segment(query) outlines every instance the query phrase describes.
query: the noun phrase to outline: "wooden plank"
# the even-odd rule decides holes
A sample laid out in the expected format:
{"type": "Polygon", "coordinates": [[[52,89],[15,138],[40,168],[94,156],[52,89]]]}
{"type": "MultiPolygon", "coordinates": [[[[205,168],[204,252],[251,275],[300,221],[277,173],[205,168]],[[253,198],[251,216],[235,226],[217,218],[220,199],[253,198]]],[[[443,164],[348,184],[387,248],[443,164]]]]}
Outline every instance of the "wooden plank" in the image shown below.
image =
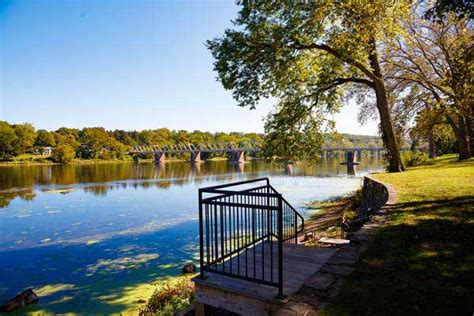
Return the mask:
{"type": "MultiPolygon", "coordinates": [[[[300,266],[304,263],[313,264],[321,264],[327,261],[337,250],[324,248],[303,246],[301,245],[283,244],[283,255],[284,263],[301,262],[300,266]]],[[[270,253],[270,244],[265,241],[265,261],[271,258],[270,253]]],[[[256,257],[262,257],[262,245],[260,244],[255,247],[256,257]]],[[[274,260],[278,258],[277,246],[274,243],[273,250],[273,258],[274,260]]],[[[253,260],[253,247],[247,251],[249,258],[249,260],[253,260]]],[[[240,255],[245,261],[245,252],[240,255]]]]}
{"type": "MultiPolygon", "coordinates": [[[[335,251],[326,249],[305,247],[300,245],[294,245],[284,244],[283,268],[284,293],[288,295],[293,293],[299,289],[309,277],[318,271],[322,265],[335,251]],[[314,262],[315,254],[318,259],[319,262],[314,262]]],[[[254,266],[253,262],[254,256],[253,249],[248,251],[246,255],[244,252],[239,255],[239,260],[235,256],[232,262],[228,259],[223,265],[219,264],[217,268],[220,272],[225,267],[225,272],[230,273],[230,268],[232,265],[232,273],[242,276],[254,277],[261,280],[272,281],[271,274],[273,274],[273,282],[278,282],[278,270],[277,263],[278,254],[275,248],[273,254],[273,269],[271,269],[271,262],[270,258],[269,243],[265,243],[266,253],[262,254],[263,245],[261,244],[255,247],[255,276],[254,273],[254,266]],[[262,275],[262,260],[263,262],[263,269],[264,275],[262,275]],[[240,259],[240,269],[238,264],[240,259]],[[247,257],[247,263],[244,261],[247,257]],[[246,273],[248,268],[248,275],[246,273]]]]}
{"type": "Polygon", "coordinates": [[[341,245],[345,245],[350,243],[350,240],[344,239],[331,238],[321,237],[318,242],[325,244],[341,245]]]}
{"type": "MultiPolygon", "coordinates": [[[[322,266],[322,262],[312,262],[309,258],[301,256],[292,255],[283,256],[283,270],[286,272],[291,272],[299,274],[303,274],[312,273],[318,269],[322,266]]],[[[248,255],[243,254],[239,256],[240,260],[240,267],[245,266],[247,257],[247,265],[253,268],[253,263],[254,255],[249,253],[248,255]]],[[[261,270],[263,257],[262,254],[256,254],[255,257],[256,264],[256,268],[261,270]]],[[[270,254],[265,254],[264,259],[264,265],[265,269],[270,269],[271,258],[270,254]]],[[[278,268],[278,255],[273,253],[273,268],[276,269],[278,268]]],[[[237,267],[238,258],[232,259],[232,268],[234,272],[234,266],[237,267]]],[[[226,265],[226,269],[230,269],[229,259],[225,264],[226,265]]]]}
{"type": "MultiPolygon", "coordinates": [[[[314,261],[322,260],[324,262],[336,252],[337,250],[312,246],[307,246],[300,244],[296,244],[285,243],[283,246],[283,255],[290,254],[299,254],[304,255],[310,257],[314,261]]],[[[277,242],[272,242],[275,250],[277,247],[277,242]]],[[[265,248],[270,247],[270,242],[266,242],[265,248]]],[[[260,247],[260,243],[256,248],[260,247]]]]}
{"type": "Polygon", "coordinates": [[[281,304],[285,302],[276,298],[278,292],[277,288],[248,281],[224,276],[212,273],[208,273],[206,279],[202,280],[197,277],[192,280],[197,284],[207,286],[219,289],[223,291],[229,291],[257,299],[272,302],[276,304],[281,304]]]}
{"type": "Polygon", "coordinates": [[[277,310],[281,308],[283,302],[272,300],[264,300],[246,295],[241,295],[235,291],[231,291],[221,290],[217,288],[196,283],[196,292],[195,297],[196,301],[242,315],[251,316],[270,315],[274,315],[277,310]]]}
{"type": "MultiPolygon", "coordinates": [[[[297,291],[312,274],[301,274],[291,273],[287,271],[284,271],[283,280],[283,286],[284,294],[288,295],[292,294],[297,291]]],[[[271,281],[270,275],[271,271],[270,269],[265,269],[264,274],[264,280],[271,281]]],[[[274,269],[273,272],[274,279],[273,280],[275,283],[278,279],[278,270],[274,269]]],[[[249,272],[248,276],[253,278],[253,267],[249,267],[249,272]]],[[[262,270],[257,271],[257,275],[258,279],[262,279],[262,270]]],[[[246,276],[245,271],[245,267],[240,270],[240,276],[246,276]]],[[[249,281],[253,283],[255,282],[249,281]]]]}
{"type": "MultiPolygon", "coordinates": [[[[281,300],[275,299],[278,291],[276,287],[209,272],[205,272],[207,278],[203,280],[195,277],[196,289],[196,300],[207,304],[206,300],[211,300],[213,306],[224,308],[245,315],[253,311],[246,306],[250,306],[259,313],[254,315],[266,314],[272,308],[267,304],[281,304],[281,300]]],[[[291,295],[301,288],[307,280],[319,270],[324,263],[339,250],[326,248],[310,247],[293,244],[283,244],[283,295],[291,295]]],[[[248,250],[246,255],[244,251],[238,256],[240,263],[240,276],[244,276],[247,268],[249,272],[248,277],[253,277],[254,266],[253,261],[255,259],[256,276],[270,282],[273,273],[273,283],[278,281],[278,254],[276,242],[263,242],[248,250]],[[270,248],[273,244],[273,269],[270,269],[271,255],[270,248]],[[264,269],[264,274],[262,277],[262,265],[264,269]],[[244,266],[247,257],[247,267],[244,266]]],[[[223,263],[216,264],[220,271],[223,267],[228,274],[232,265],[232,272],[237,273],[238,261],[236,256],[232,260],[228,259],[223,263]]]]}

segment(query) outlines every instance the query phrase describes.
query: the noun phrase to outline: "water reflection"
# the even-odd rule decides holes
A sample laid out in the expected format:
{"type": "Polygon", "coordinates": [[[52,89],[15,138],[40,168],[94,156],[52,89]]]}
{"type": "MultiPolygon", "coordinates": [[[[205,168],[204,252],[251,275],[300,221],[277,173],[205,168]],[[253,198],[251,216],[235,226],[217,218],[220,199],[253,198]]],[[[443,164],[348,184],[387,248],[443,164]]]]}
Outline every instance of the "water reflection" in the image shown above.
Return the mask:
{"type": "Polygon", "coordinates": [[[350,175],[355,175],[356,173],[356,166],[352,164],[347,164],[347,174],[350,175]]]}
{"type": "MultiPolygon", "coordinates": [[[[147,188],[152,187],[167,189],[171,185],[183,185],[190,182],[198,184],[205,180],[213,179],[217,180],[220,176],[231,174],[230,180],[245,175],[257,177],[261,174],[284,174],[288,176],[309,176],[324,177],[333,176],[356,175],[357,171],[355,166],[344,166],[340,164],[343,158],[338,159],[323,159],[316,165],[307,165],[303,164],[289,165],[278,163],[268,163],[261,161],[256,161],[244,163],[232,163],[225,161],[216,161],[200,163],[175,162],[147,163],[106,163],[75,165],[4,166],[0,168],[0,208],[8,206],[11,201],[17,197],[24,200],[32,200],[35,196],[34,189],[38,187],[42,190],[51,190],[68,188],[73,185],[80,185],[84,190],[98,196],[105,195],[110,190],[118,186],[135,188],[140,187],[147,188]],[[128,180],[126,183],[110,184],[110,183],[128,180]]],[[[363,173],[380,167],[381,161],[376,157],[362,157],[358,172],[363,173]]]]}
{"type": "MultiPolygon", "coordinates": [[[[34,198],[33,188],[39,187],[45,190],[64,188],[77,183],[84,187],[84,191],[93,193],[97,195],[105,195],[107,191],[119,185],[125,188],[129,186],[135,187],[154,187],[166,189],[171,185],[182,185],[189,182],[194,182],[198,184],[204,179],[217,178],[221,175],[235,174],[236,179],[240,175],[251,174],[256,177],[263,173],[271,173],[278,174],[283,170],[287,176],[315,176],[319,177],[352,175],[356,175],[356,170],[354,166],[340,166],[341,159],[322,159],[319,164],[311,166],[302,164],[288,165],[258,161],[237,164],[221,161],[198,163],[193,164],[184,162],[156,163],[107,163],[80,165],[51,165],[29,166],[16,166],[0,167],[0,207],[8,206],[9,202],[17,197],[26,200],[30,200],[34,198]],[[131,182],[110,185],[106,184],[97,185],[97,183],[108,183],[122,180],[136,180],[131,182]],[[143,181],[146,180],[159,180],[168,179],[167,181],[143,181]]],[[[361,173],[380,167],[381,162],[375,157],[363,157],[359,171],[361,173]]]]}

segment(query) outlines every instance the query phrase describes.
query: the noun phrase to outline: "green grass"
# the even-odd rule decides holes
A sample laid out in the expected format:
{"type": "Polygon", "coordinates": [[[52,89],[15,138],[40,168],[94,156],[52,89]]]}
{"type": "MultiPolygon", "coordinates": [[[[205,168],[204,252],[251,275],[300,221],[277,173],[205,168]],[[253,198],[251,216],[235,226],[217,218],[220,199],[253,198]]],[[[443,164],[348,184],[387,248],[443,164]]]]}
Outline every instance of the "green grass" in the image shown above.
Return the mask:
{"type": "Polygon", "coordinates": [[[45,156],[32,154],[23,154],[18,156],[17,156],[7,160],[0,160],[0,165],[25,164],[39,164],[52,163],[49,156],[45,156]]]}
{"type": "Polygon", "coordinates": [[[356,265],[356,270],[347,280],[340,295],[328,306],[323,310],[323,314],[332,315],[420,315],[473,315],[474,309],[474,159],[458,163],[455,156],[446,156],[435,160],[433,165],[411,168],[408,172],[393,174],[377,174],[375,177],[394,186],[398,194],[398,202],[394,207],[388,223],[371,238],[368,251],[363,255],[356,265]]]}

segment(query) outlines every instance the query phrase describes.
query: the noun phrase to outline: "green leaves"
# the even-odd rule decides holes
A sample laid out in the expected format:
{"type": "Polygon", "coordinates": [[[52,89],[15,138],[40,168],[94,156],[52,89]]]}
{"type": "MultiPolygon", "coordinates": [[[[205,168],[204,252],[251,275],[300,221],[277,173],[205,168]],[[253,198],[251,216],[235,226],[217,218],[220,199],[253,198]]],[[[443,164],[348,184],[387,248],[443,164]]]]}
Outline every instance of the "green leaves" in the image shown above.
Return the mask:
{"type": "Polygon", "coordinates": [[[206,43],[215,60],[214,67],[218,74],[218,79],[226,89],[231,90],[238,105],[254,108],[262,98],[275,97],[279,102],[276,112],[269,116],[266,126],[268,155],[286,155],[288,159],[303,158],[314,151],[319,143],[316,135],[326,128],[327,122],[326,118],[339,110],[348,92],[366,93],[367,88],[373,88],[373,80],[380,80],[380,76],[372,70],[369,56],[374,54],[377,40],[397,33],[398,18],[407,12],[411,1],[344,1],[242,1],[242,7],[234,24],[234,28],[226,30],[222,36],[206,43]],[[304,145],[312,142],[312,147],[304,145]],[[356,90],[350,89],[357,86],[356,90]]]}

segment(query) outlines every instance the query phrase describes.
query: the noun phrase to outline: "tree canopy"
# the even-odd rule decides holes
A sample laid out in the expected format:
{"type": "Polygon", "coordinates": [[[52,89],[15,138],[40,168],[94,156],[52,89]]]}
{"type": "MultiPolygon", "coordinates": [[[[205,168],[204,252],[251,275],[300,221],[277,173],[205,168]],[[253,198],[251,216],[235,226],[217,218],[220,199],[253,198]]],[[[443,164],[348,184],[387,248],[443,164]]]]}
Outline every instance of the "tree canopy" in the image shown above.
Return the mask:
{"type": "Polygon", "coordinates": [[[242,6],[232,29],[226,29],[223,35],[207,42],[215,61],[215,69],[224,88],[229,89],[240,106],[255,107],[261,99],[271,97],[277,99],[279,103],[267,123],[267,134],[279,135],[281,141],[298,142],[301,156],[315,146],[314,133],[332,127],[327,118],[339,109],[352,87],[362,88],[356,91],[374,95],[380,116],[381,130],[388,151],[389,171],[403,170],[391,118],[378,54],[381,47],[381,39],[392,37],[399,31],[398,21],[409,12],[411,1],[315,1],[290,2],[286,1],[241,1],[242,6]],[[310,137],[294,137],[305,135],[305,130],[313,133],[310,137]]]}
{"type": "MultiPolygon", "coordinates": [[[[395,109],[409,117],[415,115],[423,109],[431,111],[444,118],[451,127],[456,137],[459,148],[460,159],[466,159],[471,157],[472,153],[470,141],[474,140],[473,125],[474,117],[473,104],[474,44],[474,30],[471,22],[467,19],[460,19],[450,13],[442,20],[435,22],[424,19],[418,10],[413,10],[403,23],[404,27],[403,32],[393,40],[388,42],[383,53],[383,63],[390,92],[395,104],[395,109]]],[[[425,114],[425,118],[433,117],[425,114]]]]}

